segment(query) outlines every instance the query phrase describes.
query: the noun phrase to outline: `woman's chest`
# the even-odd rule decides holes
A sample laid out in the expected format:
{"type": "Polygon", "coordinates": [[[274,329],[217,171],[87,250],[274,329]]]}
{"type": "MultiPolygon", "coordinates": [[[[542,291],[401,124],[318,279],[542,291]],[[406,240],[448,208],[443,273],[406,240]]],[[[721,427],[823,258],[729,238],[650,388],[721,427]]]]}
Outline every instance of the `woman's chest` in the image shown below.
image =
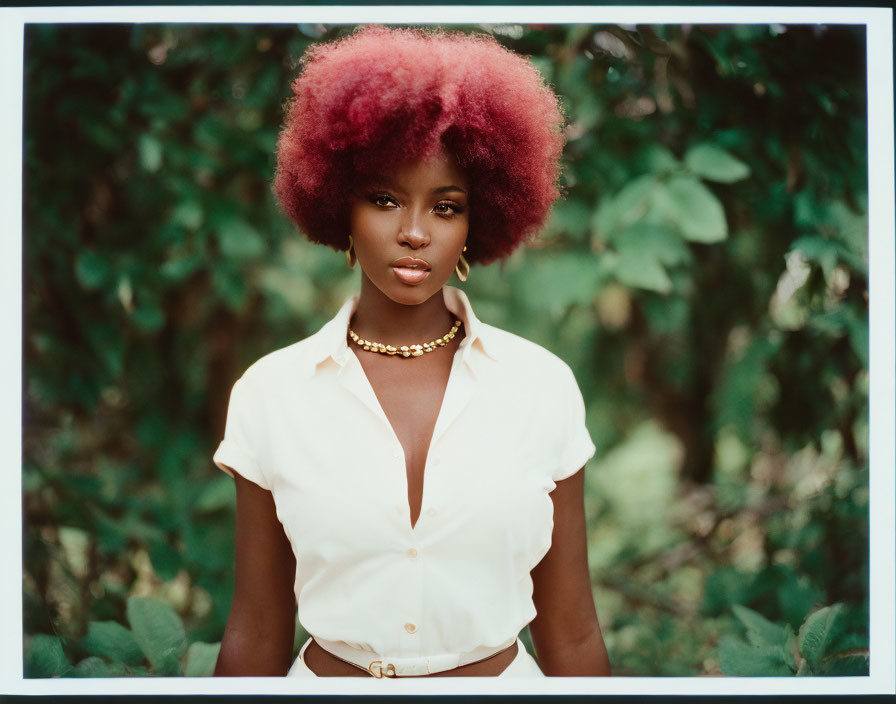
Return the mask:
{"type": "Polygon", "coordinates": [[[363,370],[365,379],[375,397],[388,424],[403,449],[409,479],[422,475],[431,439],[442,405],[451,370],[453,348],[417,359],[408,359],[372,354],[363,354],[357,359],[363,370]]]}
{"type": "MultiPolygon", "coordinates": [[[[408,418],[405,441],[386,413],[389,397],[378,398],[371,388],[353,388],[351,383],[334,385],[307,400],[315,404],[315,424],[290,424],[289,413],[279,414],[271,429],[280,439],[272,444],[272,488],[279,516],[298,552],[311,551],[337,552],[350,559],[384,549],[405,550],[409,539],[434,539],[456,544],[460,549],[481,548],[490,534],[512,531],[540,540],[551,519],[549,453],[541,437],[537,403],[475,383],[460,370],[445,390],[440,408],[421,408],[418,420],[401,414],[391,416],[408,418]],[[414,507],[413,471],[420,472],[419,504],[414,507]]],[[[415,382],[409,379],[407,389],[415,389],[415,382]]]]}

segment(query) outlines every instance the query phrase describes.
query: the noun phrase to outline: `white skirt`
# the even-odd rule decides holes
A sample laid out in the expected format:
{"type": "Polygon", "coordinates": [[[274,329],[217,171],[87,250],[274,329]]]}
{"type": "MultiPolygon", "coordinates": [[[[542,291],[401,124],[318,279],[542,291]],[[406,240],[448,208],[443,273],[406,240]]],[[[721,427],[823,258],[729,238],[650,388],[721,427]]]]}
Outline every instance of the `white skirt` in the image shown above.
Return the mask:
{"type": "MultiPolygon", "coordinates": [[[[512,662],[497,677],[545,677],[534,658],[528,653],[519,637],[517,643],[518,652],[512,662]]],[[[298,656],[288,672],[287,677],[314,677],[318,676],[304,663],[304,652],[313,639],[309,638],[303,645],[298,656]]]]}

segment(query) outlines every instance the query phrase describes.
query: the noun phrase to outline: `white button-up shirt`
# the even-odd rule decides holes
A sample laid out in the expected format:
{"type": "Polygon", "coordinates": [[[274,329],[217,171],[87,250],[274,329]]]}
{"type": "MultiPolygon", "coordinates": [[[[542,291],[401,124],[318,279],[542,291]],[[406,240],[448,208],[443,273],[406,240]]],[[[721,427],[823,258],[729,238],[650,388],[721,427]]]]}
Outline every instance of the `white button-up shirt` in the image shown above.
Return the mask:
{"type": "Polygon", "coordinates": [[[311,635],[396,658],[470,652],[479,647],[506,644],[535,616],[530,571],[550,548],[554,508],[549,494],[558,481],[576,472],[596,452],[585,426],[584,402],[571,370],[562,360],[538,345],[477,320],[463,291],[446,285],[442,291],[447,308],[464,323],[465,336],[455,354],[425,465],[421,513],[415,527],[411,528],[404,452],[354,352],[346,343],[347,326],[359,299],[353,296],[318,333],[255,362],[233,386],[224,437],[213,458],[218,467],[232,475],[231,468],[272,493],[278,517],[291,544],[297,561],[295,588],[299,620],[311,635]]]}

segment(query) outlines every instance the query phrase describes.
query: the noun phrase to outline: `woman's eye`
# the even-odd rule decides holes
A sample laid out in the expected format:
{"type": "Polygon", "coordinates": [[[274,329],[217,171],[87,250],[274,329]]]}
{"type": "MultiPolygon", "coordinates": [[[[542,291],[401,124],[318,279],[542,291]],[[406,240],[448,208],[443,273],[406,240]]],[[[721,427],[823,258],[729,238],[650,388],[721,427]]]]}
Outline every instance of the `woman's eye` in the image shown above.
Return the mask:
{"type": "Polygon", "coordinates": [[[397,207],[397,204],[391,196],[384,194],[374,194],[370,197],[370,201],[375,205],[385,208],[397,207]]]}
{"type": "Polygon", "coordinates": [[[446,201],[444,202],[440,202],[435,205],[434,210],[439,214],[449,215],[462,213],[464,209],[456,203],[446,201]]]}

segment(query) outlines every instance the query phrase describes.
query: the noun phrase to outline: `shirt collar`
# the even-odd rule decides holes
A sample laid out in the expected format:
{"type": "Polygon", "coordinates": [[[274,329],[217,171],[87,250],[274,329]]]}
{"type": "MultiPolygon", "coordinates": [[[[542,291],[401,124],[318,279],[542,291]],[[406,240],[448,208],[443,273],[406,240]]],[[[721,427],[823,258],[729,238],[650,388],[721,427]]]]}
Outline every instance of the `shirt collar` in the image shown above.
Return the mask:
{"type": "MultiPolygon", "coordinates": [[[[465,334],[460,346],[463,361],[470,366],[474,349],[497,361],[497,342],[493,337],[491,329],[477,318],[464,291],[454,287],[445,285],[442,290],[446,308],[463,322],[465,334]]],[[[357,307],[359,299],[357,294],[346,300],[334,318],[324,325],[316,335],[317,341],[314,363],[319,364],[330,357],[341,366],[347,361],[348,347],[346,339],[349,322],[357,307]]]]}

